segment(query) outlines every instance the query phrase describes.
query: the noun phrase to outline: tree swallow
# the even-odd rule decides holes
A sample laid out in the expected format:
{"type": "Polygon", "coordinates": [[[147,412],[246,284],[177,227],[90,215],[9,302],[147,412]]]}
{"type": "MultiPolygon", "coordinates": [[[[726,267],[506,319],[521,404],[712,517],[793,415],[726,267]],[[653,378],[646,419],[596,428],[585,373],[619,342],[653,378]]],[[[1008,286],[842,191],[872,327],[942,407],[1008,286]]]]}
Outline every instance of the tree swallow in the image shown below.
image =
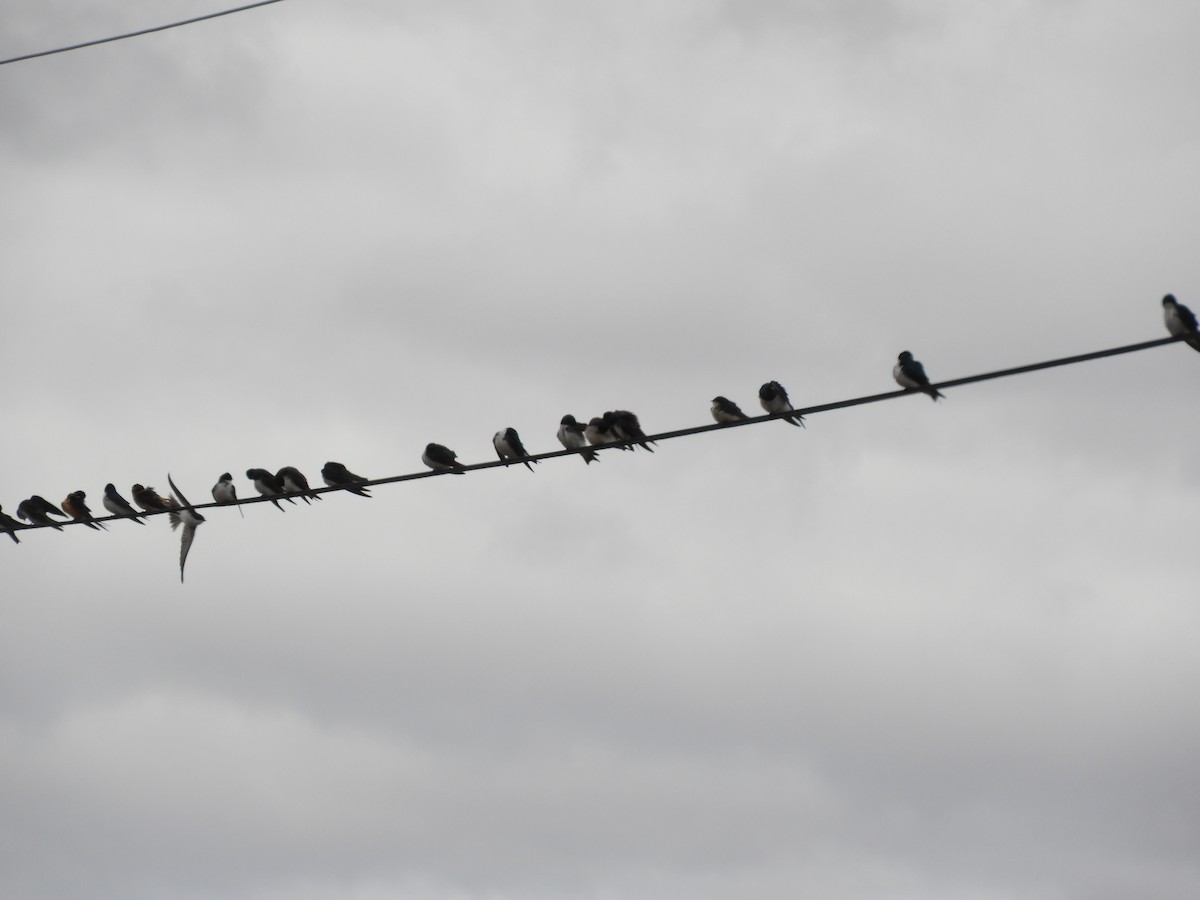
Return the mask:
{"type": "MultiPolygon", "coordinates": [[[[770,414],[781,413],[794,410],[787,393],[783,386],[778,381],[771,381],[761,386],[759,390],[759,402],[763,409],[770,414]]],[[[797,426],[804,427],[802,415],[787,415],[782,417],[783,420],[797,426]]]]}
{"type": "MultiPolygon", "coordinates": [[[[283,484],[276,476],[267,470],[259,468],[252,468],[247,470],[246,477],[252,481],[257,491],[264,496],[271,497],[272,504],[281,511],[285,511],[274,497],[284,492],[283,484]]],[[[287,501],[294,504],[294,500],[284,497],[287,501]]]]}
{"type": "Polygon", "coordinates": [[[53,514],[67,519],[67,514],[63,512],[56,506],[39,495],[35,495],[20,503],[17,510],[18,517],[40,525],[47,525],[57,530],[62,531],[61,525],[48,517],[53,514]]]}
{"type": "Polygon", "coordinates": [[[105,496],[102,502],[105,508],[112,514],[116,516],[130,517],[134,521],[144,526],[145,522],[138,513],[116,490],[112,482],[105,485],[105,496]]]}
{"type": "MultiPolygon", "coordinates": [[[[233,483],[231,473],[222,473],[219,480],[213,487],[211,491],[214,501],[221,504],[226,504],[237,503],[236,488],[233,483]]],[[[244,513],[239,504],[238,508],[241,515],[244,519],[244,513]]]]}
{"type": "Polygon", "coordinates": [[[557,434],[558,439],[565,449],[582,451],[580,454],[587,464],[599,458],[595,450],[586,449],[588,442],[585,432],[586,427],[577,422],[573,415],[568,414],[562,418],[557,434]]]}
{"type": "Polygon", "coordinates": [[[717,396],[712,399],[711,412],[715,422],[722,424],[745,420],[747,416],[735,403],[722,396],[717,396]]]}
{"type": "Polygon", "coordinates": [[[603,418],[609,424],[613,437],[630,445],[636,443],[649,452],[654,452],[649,444],[647,436],[643,430],[636,414],[626,410],[606,411],[603,418]]]}
{"type": "Polygon", "coordinates": [[[530,471],[534,471],[525,449],[516,430],[510,427],[496,433],[493,438],[493,444],[499,458],[503,461],[508,460],[521,461],[530,471]]]}
{"type": "Polygon", "coordinates": [[[1165,325],[1170,334],[1177,337],[1183,337],[1185,342],[1195,350],[1200,351],[1200,330],[1196,317],[1188,307],[1178,303],[1173,294],[1166,294],[1162,301],[1165,325]]]}
{"type": "Polygon", "coordinates": [[[8,515],[3,512],[2,508],[0,508],[0,531],[6,532],[15,543],[20,543],[19,539],[14,532],[26,527],[8,515]]]}
{"type": "Polygon", "coordinates": [[[921,363],[915,360],[909,351],[903,351],[898,355],[898,360],[893,369],[893,377],[900,386],[907,389],[920,391],[930,396],[935,401],[945,396],[932,387],[921,363]]]}
{"type": "Polygon", "coordinates": [[[424,464],[437,471],[452,471],[456,474],[463,474],[463,464],[457,460],[455,452],[442,445],[430,442],[426,447],[421,458],[424,464]]]}
{"type": "Polygon", "coordinates": [[[151,487],[145,487],[140,484],[134,484],[131,489],[134,502],[145,511],[167,511],[173,507],[171,501],[161,496],[151,487]]]}
{"type": "Polygon", "coordinates": [[[172,498],[175,502],[175,506],[168,515],[172,531],[182,524],[183,530],[181,537],[180,566],[182,584],[184,580],[184,568],[187,557],[193,542],[197,526],[207,520],[192,507],[168,474],[168,482],[173,493],[172,498]]]}
{"type": "Polygon", "coordinates": [[[327,462],[321,471],[323,480],[328,487],[339,487],[363,497],[371,498],[369,488],[356,486],[367,481],[365,477],[349,472],[345,466],[338,462],[327,462]]]}
{"type": "Polygon", "coordinates": [[[309,505],[309,498],[319,500],[323,499],[313,492],[305,476],[297,468],[290,466],[282,467],[276,474],[276,478],[280,481],[285,492],[301,492],[301,499],[309,505]]]}
{"type": "MultiPolygon", "coordinates": [[[[615,442],[616,438],[608,421],[600,417],[595,417],[590,420],[584,431],[587,441],[593,445],[602,445],[615,442]]],[[[630,449],[623,446],[622,449],[630,449]]]]}
{"type": "Polygon", "coordinates": [[[62,508],[74,519],[95,530],[108,530],[102,522],[95,522],[91,511],[85,502],[86,493],[81,490],[70,493],[63,501],[62,508]]]}

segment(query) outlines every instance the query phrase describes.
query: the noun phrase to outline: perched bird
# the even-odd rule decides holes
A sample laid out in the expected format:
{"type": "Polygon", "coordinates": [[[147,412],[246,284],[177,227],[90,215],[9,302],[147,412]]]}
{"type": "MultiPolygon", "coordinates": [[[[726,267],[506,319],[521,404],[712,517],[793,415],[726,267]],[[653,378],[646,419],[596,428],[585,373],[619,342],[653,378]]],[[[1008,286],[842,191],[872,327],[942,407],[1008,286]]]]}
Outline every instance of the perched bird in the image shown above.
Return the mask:
{"type": "Polygon", "coordinates": [[[140,484],[134,484],[131,489],[134,502],[145,511],[166,511],[172,508],[172,502],[161,496],[151,487],[145,487],[140,484]]]}
{"type": "Polygon", "coordinates": [[[537,461],[528,459],[529,455],[525,449],[516,430],[510,427],[496,433],[493,438],[494,447],[500,460],[512,460],[521,461],[532,473],[533,469],[531,463],[537,461]]]}
{"type": "Polygon", "coordinates": [[[276,477],[281,483],[285,492],[301,492],[301,499],[309,505],[309,498],[321,501],[321,497],[313,492],[305,476],[297,468],[290,466],[285,466],[276,473],[276,477]]]}
{"type": "Polygon", "coordinates": [[[103,523],[95,522],[92,514],[85,502],[86,494],[81,490],[70,493],[64,500],[62,504],[63,510],[76,520],[95,530],[108,530],[103,523]]]}
{"type": "Polygon", "coordinates": [[[15,531],[26,527],[11,517],[4,513],[2,507],[0,507],[0,530],[8,534],[15,544],[20,542],[16,535],[15,531]]]}
{"type": "MultiPolygon", "coordinates": [[[[257,491],[264,496],[271,497],[272,504],[281,511],[286,511],[273,497],[283,493],[284,489],[282,482],[278,477],[267,470],[259,468],[252,468],[247,470],[246,477],[252,481],[257,491]]],[[[294,500],[284,497],[287,501],[294,504],[294,500]]]]}
{"type": "Polygon", "coordinates": [[[585,436],[588,442],[593,445],[601,445],[615,442],[616,438],[608,421],[600,417],[595,417],[590,420],[584,431],[585,436]]]}
{"type": "Polygon", "coordinates": [[[181,537],[180,564],[181,584],[184,580],[184,569],[187,557],[193,542],[197,526],[207,520],[191,506],[168,474],[168,482],[173,493],[172,499],[176,504],[168,515],[172,531],[182,524],[183,530],[181,537]]]}
{"type": "Polygon", "coordinates": [[[140,524],[145,524],[144,520],[132,506],[116,490],[112,482],[105,485],[105,495],[102,502],[104,506],[112,515],[128,517],[140,524]]]}
{"type": "MultiPolygon", "coordinates": [[[[221,504],[237,503],[236,487],[233,483],[231,473],[222,473],[217,483],[213,486],[211,491],[214,501],[221,504]]],[[[244,519],[244,512],[239,504],[238,508],[241,515],[244,519]]]]}
{"type": "Polygon", "coordinates": [[[635,413],[624,410],[605,412],[603,418],[609,425],[612,433],[616,439],[630,445],[636,443],[649,452],[654,452],[649,443],[647,436],[643,430],[635,413]]]}
{"type": "Polygon", "coordinates": [[[1188,307],[1178,303],[1173,294],[1166,294],[1162,301],[1165,325],[1170,334],[1177,337],[1183,337],[1186,343],[1194,349],[1200,352],[1200,330],[1196,317],[1188,307]]]}
{"type": "Polygon", "coordinates": [[[457,474],[462,474],[463,464],[457,460],[455,452],[442,445],[430,442],[426,447],[421,458],[423,463],[432,469],[439,471],[452,471],[457,474]]]}
{"type": "Polygon", "coordinates": [[[907,389],[920,391],[930,396],[935,402],[944,395],[932,387],[921,363],[915,360],[909,351],[903,351],[898,355],[898,360],[893,369],[893,376],[897,383],[907,389]]]}
{"type": "Polygon", "coordinates": [[[748,417],[735,403],[722,396],[718,395],[712,399],[711,412],[714,419],[718,424],[725,424],[744,420],[748,417]]]}
{"type": "Polygon", "coordinates": [[[67,514],[62,511],[56,506],[39,495],[35,495],[20,503],[17,512],[18,517],[39,525],[47,525],[61,532],[62,528],[60,524],[49,518],[51,514],[66,518],[67,514]]]}
{"type": "Polygon", "coordinates": [[[363,497],[371,498],[370,488],[357,486],[367,481],[365,477],[349,472],[343,464],[331,461],[326,463],[321,471],[322,477],[326,485],[332,487],[339,487],[363,497]]]}
{"type": "Polygon", "coordinates": [[[573,415],[568,414],[562,417],[556,436],[565,449],[582,451],[580,454],[587,464],[598,459],[598,455],[595,450],[587,449],[586,427],[576,421],[573,415]]]}
{"type": "MultiPolygon", "coordinates": [[[[772,381],[762,385],[759,390],[759,402],[763,409],[770,414],[781,413],[794,410],[787,393],[783,386],[778,381],[772,381]]],[[[802,415],[785,415],[781,419],[797,426],[804,427],[804,420],[802,415]]]]}

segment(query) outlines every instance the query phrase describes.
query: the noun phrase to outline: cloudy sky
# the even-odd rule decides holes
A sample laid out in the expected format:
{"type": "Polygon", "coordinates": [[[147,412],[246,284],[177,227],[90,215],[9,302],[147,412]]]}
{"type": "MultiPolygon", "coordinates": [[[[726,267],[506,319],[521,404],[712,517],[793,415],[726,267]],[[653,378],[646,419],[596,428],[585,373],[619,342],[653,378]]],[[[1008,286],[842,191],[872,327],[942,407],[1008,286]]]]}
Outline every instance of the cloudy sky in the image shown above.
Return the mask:
{"type": "MultiPolygon", "coordinates": [[[[662,443],[657,454],[609,452],[589,468],[576,458],[379,487],[373,500],[334,495],[313,506],[210,511],[179,584],[177,539],[163,521],[29,534],[0,546],[0,896],[102,900],[505,900],[677,898],[1193,899],[1200,888],[1197,542],[1200,353],[1177,346],[951,390],[943,404],[918,396],[811,417],[804,432],[776,422],[662,443]]],[[[296,465],[314,478],[331,458],[373,478],[414,471],[429,440],[484,462],[493,431],[515,425],[532,451],[552,450],[559,417],[633,408],[651,432],[706,423],[715,393],[754,410],[757,385],[778,378],[799,406],[889,390],[895,354],[909,348],[936,380],[1161,337],[1165,291],[1200,310],[1196,212],[1200,207],[1200,8],[1189,2],[742,0],[287,3],[185,28],[0,68],[6,454],[0,503],[85,489],[97,509],[105,483],[177,484],[197,503],[223,472],[296,465]]],[[[8,0],[0,58],[116,34],[222,8],[199,0],[8,0]]]]}

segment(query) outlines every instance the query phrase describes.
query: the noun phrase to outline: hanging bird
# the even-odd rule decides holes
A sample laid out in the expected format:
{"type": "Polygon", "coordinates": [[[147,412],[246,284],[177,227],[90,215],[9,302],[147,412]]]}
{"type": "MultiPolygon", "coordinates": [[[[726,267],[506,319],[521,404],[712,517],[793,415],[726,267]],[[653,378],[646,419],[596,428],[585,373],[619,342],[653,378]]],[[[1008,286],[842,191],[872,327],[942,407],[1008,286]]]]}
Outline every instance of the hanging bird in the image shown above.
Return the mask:
{"type": "Polygon", "coordinates": [[[102,502],[104,506],[112,515],[128,517],[139,524],[145,524],[144,520],[138,513],[116,490],[112,482],[105,485],[105,496],[102,502]]]}
{"type": "Polygon", "coordinates": [[[1178,303],[1173,294],[1166,294],[1162,301],[1165,325],[1170,334],[1177,337],[1183,337],[1185,342],[1195,350],[1200,351],[1200,330],[1196,317],[1188,307],[1178,303]]]}
{"type": "Polygon", "coordinates": [[[172,531],[182,524],[183,530],[181,537],[180,564],[181,584],[184,580],[184,568],[198,525],[206,521],[204,517],[191,506],[168,474],[168,482],[173,493],[172,499],[175,503],[174,507],[168,514],[172,531]]]}
{"type": "Polygon", "coordinates": [[[935,402],[944,396],[932,386],[926,375],[922,364],[913,358],[912,354],[908,351],[903,351],[898,355],[898,360],[893,369],[893,376],[897,383],[907,389],[920,391],[930,396],[935,402]]]}
{"type": "Polygon", "coordinates": [[[14,543],[20,543],[19,539],[14,532],[27,527],[3,512],[2,506],[0,509],[0,530],[8,534],[14,543]]]}
{"type": "Polygon", "coordinates": [[[496,433],[493,438],[494,447],[500,460],[514,460],[521,461],[532,473],[533,469],[531,463],[538,461],[528,459],[529,455],[525,449],[517,432],[514,428],[510,427],[496,433]]]}
{"type": "Polygon", "coordinates": [[[70,493],[63,501],[62,508],[75,520],[81,522],[93,530],[108,530],[103,523],[95,521],[91,512],[85,502],[86,493],[81,490],[70,493]]]}
{"type": "Polygon", "coordinates": [[[151,487],[145,487],[140,484],[134,484],[130,490],[134,501],[137,505],[147,512],[156,511],[167,511],[173,508],[170,500],[161,496],[151,487]]]}
{"type": "Polygon", "coordinates": [[[39,495],[34,495],[28,499],[20,503],[17,510],[18,517],[37,524],[50,526],[56,530],[62,531],[62,526],[48,517],[53,514],[67,519],[67,514],[63,512],[56,506],[39,495]]]}
{"type": "Polygon", "coordinates": [[[437,471],[451,471],[457,474],[463,474],[463,464],[457,460],[455,452],[442,445],[434,443],[429,443],[422,455],[422,462],[429,467],[437,471]]]}
{"type": "MultiPolygon", "coordinates": [[[[261,468],[247,469],[246,475],[254,484],[255,488],[261,495],[270,497],[273,505],[281,511],[285,510],[274,497],[283,493],[284,489],[281,480],[269,471],[261,468]]],[[[289,497],[284,497],[290,503],[296,503],[289,497]]]]}
{"type": "Polygon", "coordinates": [[[586,427],[576,421],[573,415],[568,414],[562,417],[557,433],[557,438],[564,448],[570,450],[579,450],[586,464],[599,459],[596,451],[587,448],[586,427]]]}
{"type": "MultiPolygon", "coordinates": [[[[781,413],[794,410],[787,393],[783,386],[778,381],[772,381],[762,385],[759,390],[759,402],[763,409],[770,414],[781,413]]],[[[804,427],[804,420],[802,415],[784,415],[783,420],[797,426],[804,427]]]]}
{"type": "MultiPolygon", "coordinates": [[[[231,473],[226,472],[221,475],[217,483],[213,486],[211,491],[214,501],[220,504],[228,504],[237,503],[236,487],[233,483],[231,473]]],[[[244,512],[239,503],[238,508],[241,515],[244,519],[244,512]]]]}
{"type": "Polygon", "coordinates": [[[718,424],[724,424],[746,420],[747,416],[735,403],[722,396],[717,396],[712,399],[711,412],[714,419],[718,424]]]}
{"type": "Polygon", "coordinates": [[[281,482],[284,492],[302,492],[301,497],[307,505],[310,497],[316,500],[323,499],[313,492],[305,476],[295,467],[285,466],[276,473],[276,478],[281,482]]]}
{"type": "Polygon", "coordinates": [[[327,486],[342,488],[350,492],[367,498],[371,497],[369,488],[357,486],[367,481],[365,477],[349,472],[343,464],[331,461],[326,463],[321,472],[323,480],[327,486]]]}

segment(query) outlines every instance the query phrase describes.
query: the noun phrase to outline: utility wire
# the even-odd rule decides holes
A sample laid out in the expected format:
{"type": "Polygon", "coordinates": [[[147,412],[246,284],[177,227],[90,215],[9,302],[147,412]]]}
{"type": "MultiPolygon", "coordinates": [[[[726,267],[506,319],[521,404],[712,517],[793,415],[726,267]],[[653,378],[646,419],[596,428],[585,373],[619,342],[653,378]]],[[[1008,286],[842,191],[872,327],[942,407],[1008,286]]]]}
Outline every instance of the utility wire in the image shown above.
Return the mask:
{"type": "MultiPolygon", "coordinates": [[[[644,442],[656,442],[718,430],[759,424],[787,417],[804,416],[893,399],[921,392],[915,389],[901,389],[883,393],[868,395],[725,423],[714,423],[647,435],[644,442]]],[[[932,384],[933,389],[948,388],[1160,347],[1180,341],[1182,337],[1171,336],[1159,339],[942,381],[932,384]]],[[[617,441],[578,449],[566,449],[531,455],[517,460],[494,460],[466,465],[456,470],[426,470],[358,482],[352,486],[359,488],[403,482],[464,472],[523,464],[526,459],[532,462],[593,451],[627,448],[626,443],[617,441]]],[[[305,496],[305,492],[288,492],[275,495],[240,498],[234,503],[207,502],[193,505],[193,509],[239,506],[305,496]]],[[[308,494],[319,494],[347,490],[340,487],[313,487],[308,494]]],[[[129,516],[94,517],[93,522],[119,521],[129,516]]],[[[82,525],[82,521],[67,520],[56,523],[61,526],[82,525]]],[[[23,525],[19,530],[51,527],[46,524],[23,525]]],[[[169,511],[142,511],[139,516],[149,517],[169,511]]]]}
{"type": "Polygon", "coordinates": [[[280,2],[282,0],[261,0],[257,2],[231,9],[207,14],[184,20],[105,38],[85,42],[50,50],[42,51],[6,59],[0,61],[1,65],[47,56],[166,30],[244,11],[280,2]]]}

